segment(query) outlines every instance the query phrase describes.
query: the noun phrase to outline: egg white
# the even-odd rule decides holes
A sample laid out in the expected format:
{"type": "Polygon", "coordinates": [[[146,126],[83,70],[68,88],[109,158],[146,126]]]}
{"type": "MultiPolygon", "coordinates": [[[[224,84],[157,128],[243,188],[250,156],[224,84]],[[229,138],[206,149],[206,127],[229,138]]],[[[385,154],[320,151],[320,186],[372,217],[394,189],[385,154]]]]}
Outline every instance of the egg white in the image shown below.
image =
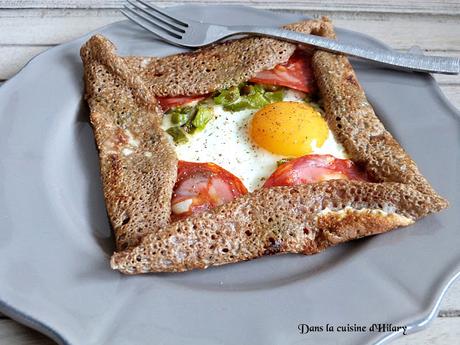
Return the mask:
{"type": "MultiPolygon", "coordinates": [[[[239,178],[250,192],[262,186],[264,182],[277,168],[277,161],[287,157],[274,154],[254,144],[249,135],[248,127],[252,116],[258,110],[245,110],[237,112],[225,111],[221,105],[213,105],[215,117],[209,122],[203,130],[190,136],[187,143],[175,145],[178,159],[191,162],[212,162],[227,170],[239,178]]],[[[337,142],[332,132],[329,130],[328,138],[321,147],[316,147],[316,142],[312,143],[313,154],[330,154],[338,158],[348,158],[343,146],[337,142]]],[[[283,101],[302,101],[302,94],[292,90],[286,90],[283,97],[283,101]]],[[[165,115],[161,126],[165,130],[172,126],[170,115],[165,115]]],[[[172,142],[172,138],[168,135],[172,142]]]]}

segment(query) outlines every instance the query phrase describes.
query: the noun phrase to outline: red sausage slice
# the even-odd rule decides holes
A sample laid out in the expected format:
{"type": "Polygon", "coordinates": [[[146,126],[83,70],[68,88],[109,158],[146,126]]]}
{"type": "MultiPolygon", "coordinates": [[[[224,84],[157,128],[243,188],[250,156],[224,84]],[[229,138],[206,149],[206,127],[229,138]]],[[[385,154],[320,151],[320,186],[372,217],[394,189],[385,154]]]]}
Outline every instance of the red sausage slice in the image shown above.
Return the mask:
{"type": "Polygon", "coordinates": [[[174,187],[172,199],[172,221],[184,218],[192,214],[205,211],[228,202],[247,193],[247,190],[239,178],[214,163],[199,163],[179,161],[178,166],[178,174],[176,183],[174,187]]]}
{"type": "Polygon", "coordinates": [[[175,107],[187,104],[194,101],[199,101],[204,99],[209,96],[207,95],[197,95],[193,96],[188,96],[166,97],[157,97],[159,103],[163,111],[165,112],[174,107],[175,107]]]}
{"type": "Polygon", "coordinates": [[[276,65],[273,69],[259,72],[250,81],[252,82],[266,84],[283,86],[308,93],[311,93],[314,89],[314,78],[311,65],[311,55],[305,51],[298,48],[285,64],[276,65]]]}
{"type": "Polygon", "coordinates": [[[319,155],[313,154],[300,157],[283,164],[277,168],[273,174],[265,182],[264,187],[283,186],[288,186],[311,183],[335,179],[343,179],[369,181],[367,174],[358,168],[351,160],[345,159],[338,159],[331,155],[319,155]]]}

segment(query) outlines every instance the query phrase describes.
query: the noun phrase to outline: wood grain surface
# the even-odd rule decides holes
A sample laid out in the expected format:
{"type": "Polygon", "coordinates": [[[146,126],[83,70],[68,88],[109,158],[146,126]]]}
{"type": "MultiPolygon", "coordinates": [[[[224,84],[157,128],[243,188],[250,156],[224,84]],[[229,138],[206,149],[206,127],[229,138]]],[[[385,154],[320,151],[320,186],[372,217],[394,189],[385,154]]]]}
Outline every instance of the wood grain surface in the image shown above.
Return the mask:
{"type": "MultiPolygon", "coordinates": [[[[243,4],[261,8],[300,12],[310,16],[329,15],[333,20],[335,25],[368,34],[401,51],[407,50],[414,45],[421,47],[426,54],[456,56],[460,56],[460,0],[410,0],[364,1],[360,0],[300,1],[289,0],[277,1],[249,0],[208,1],[188,0],[180,2],[159,0],[155,3],[162,5],[175,5],[179,3],[206,3],[243,4]]],[[[116,10],[123,6],[124,0],[0,0],[0,84],[14,75],[29,59],[43,51],[58,44],[68,41],[107,24],[124,19],[116,10]]],[[[460,344],[460,282],[456,282],[444,298],[437,318],[423,331],[397,339],[393,344],[398,345],[412,345],[431,344],[435,345],[460,344]]],[[[0,314],[0,345],[46,345],[55,343],[41,335],[0,314]]],[[[435,76],[443,92],[453,105],[460,109],[460,76],[435,76]]]]}

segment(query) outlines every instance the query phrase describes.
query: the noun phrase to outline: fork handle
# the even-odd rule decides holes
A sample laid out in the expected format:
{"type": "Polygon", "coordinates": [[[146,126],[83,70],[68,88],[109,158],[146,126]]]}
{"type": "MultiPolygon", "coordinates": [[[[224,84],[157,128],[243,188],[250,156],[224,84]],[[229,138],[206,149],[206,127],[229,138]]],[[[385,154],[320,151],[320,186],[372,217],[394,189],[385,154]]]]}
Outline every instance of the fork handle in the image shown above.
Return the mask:
{"type": "Polygon", "coordinates": [[[339,53],[343,53],[352,56],[373,61],[390,66],[396,66],[400,69],[424,72],[448,74],[460,74],[460,58],[436,56],[427,56],[415,54],[395,52],[391,50],[376,48],[368,48],[353,44],[342,43],[338,41],[314,35],[298,33],[293,31],[268,27],[246,26],[228,27],[239,31],[239,33],[252,34],[277,38],[281,38],[289,41],[303,43],[318,47],[324,50],[339,53]]]}

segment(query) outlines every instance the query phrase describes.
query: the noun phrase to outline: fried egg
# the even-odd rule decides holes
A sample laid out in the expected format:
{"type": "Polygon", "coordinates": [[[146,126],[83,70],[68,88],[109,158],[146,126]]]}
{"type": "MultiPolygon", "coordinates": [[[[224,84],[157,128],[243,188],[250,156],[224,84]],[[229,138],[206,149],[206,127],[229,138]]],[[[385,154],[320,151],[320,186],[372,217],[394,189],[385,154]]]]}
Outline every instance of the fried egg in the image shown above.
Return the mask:
{"type": "MultiPolygon", "coordinates": [[[[309,154],[330,154],[338,158],[348,158],[343,146],[338,143],[319,110],[303,101],[304,94],[291,90],[285,90],[282,101],[270,104],[258,110],[249,109],[236,112],[224,110],[222,106],[213,104],[214,117],[203,130],[190,136],[187,143],[175,145],[178,159],[191,162],[212,162],[219,165],[239,178],[250,192],[262,186],[265,180],[276,170],[278,161],[282,159],[298,157],[309,154]]],[[[166,114],[161,125],[164,130],[172,126],[171,116],[166,114]]]]}

